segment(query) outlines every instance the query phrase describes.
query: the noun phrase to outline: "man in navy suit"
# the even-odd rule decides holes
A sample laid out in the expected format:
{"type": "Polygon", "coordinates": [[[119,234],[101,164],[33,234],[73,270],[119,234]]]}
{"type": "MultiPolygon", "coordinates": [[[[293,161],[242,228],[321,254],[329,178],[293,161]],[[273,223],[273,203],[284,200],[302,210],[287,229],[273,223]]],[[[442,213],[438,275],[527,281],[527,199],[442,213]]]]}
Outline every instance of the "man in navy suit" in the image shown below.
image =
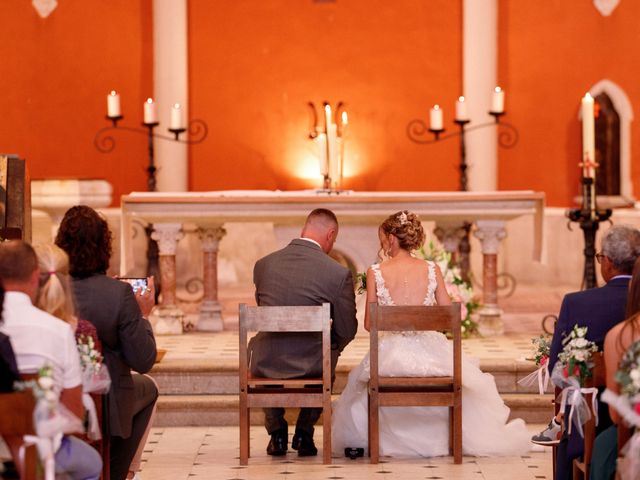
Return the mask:
{"type": "MultiPolygon", "coordinates": [[[[602,237],[601,250],[596,256],[605,285],[601,287],[568,294],[564,297],[552,341],[549,360],[550,373],[558,359],[558,355],[563,349],[562,340],[575,326],[588,327],[586,338],[596,343],[601,352],[606,334],[617,323],[624,321],[628,287],[635,260],[640,254],[640,231],[633,226],[617,225],[607,230],[602,237]]],[[[558,445],[556,463],[556,480],[562,480],[572,478],[572,461],[583,454],[583,439],[573,428],[570,436],[564,435],[558,445]]],[[[598,432],[612,425],[606,404],[599,411],[598,432]]]]}

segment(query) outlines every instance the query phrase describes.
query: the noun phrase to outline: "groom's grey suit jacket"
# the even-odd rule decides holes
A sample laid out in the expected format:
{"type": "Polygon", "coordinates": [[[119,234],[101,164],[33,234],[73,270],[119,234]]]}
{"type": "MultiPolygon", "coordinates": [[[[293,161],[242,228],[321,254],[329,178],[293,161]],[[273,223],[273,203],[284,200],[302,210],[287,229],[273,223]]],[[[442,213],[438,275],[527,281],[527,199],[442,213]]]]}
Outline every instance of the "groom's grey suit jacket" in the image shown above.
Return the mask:
{"type": "MultiPolygon", "coordinates": [[[[254,266],[254,278],[256,302],[260,306],[312,306],[330,302],[332,319],[331,338],[332,372],[334,372],[339,354],[356,334],[357,326],[354,287],[351,272],[326,255],[317,244],[303,239],[295,239],[286,247],[259,260],[254,266]]],[[[260,332],[252,339],[249,346],[251,372],[255,375],[276,378],[291,378],[320,375],[322,370],[321,351],[321,333],[272,333],[260,332]]]]}

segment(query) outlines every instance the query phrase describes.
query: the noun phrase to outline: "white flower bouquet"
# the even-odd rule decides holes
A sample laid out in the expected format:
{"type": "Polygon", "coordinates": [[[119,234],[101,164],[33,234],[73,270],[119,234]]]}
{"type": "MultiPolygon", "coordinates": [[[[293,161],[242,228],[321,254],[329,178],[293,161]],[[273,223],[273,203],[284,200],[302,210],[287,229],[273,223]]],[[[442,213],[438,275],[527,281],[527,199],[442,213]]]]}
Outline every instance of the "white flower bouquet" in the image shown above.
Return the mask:
{"type": "Polygon", "coordinates": [[[103,362],[103,358],[101,354],[96,348],[93,337],[86,335],[80,335],[77,341],[77,345],[82,371],[83,393],[105,393],[109,390],[110,384],[110,376],[105,364],[103,362]]]}
{"type": "Polygon", "coordinates": [[[574,325],[573,329],[563,340],[563,351],[559,353],[558,358],[551,375],[552,382],[557,386],[563,389],[560,397],[561,411],[565,412],[565,418],[569,433],[571,433],[572,425],[576,427],[580,435],[583,435],[582,426],[592,417],[584,394],[592,393],[592,410],[597,412],[597,388],[584,388],[585,380],[591,376],[590,368],[594,365],[591,360],[592,353],[598,350],[594,342],[585,338],[588,328],[574,325]],[[569,410],[564,409],[567,405],[571,406],[569,410]]]}
{"type": "Polygon", "coordinates": [[[435,246],[434,241],[429,241],[426,251],[424,247],[415,252],[416,257],[435,262],[441,270],[447,291],[452,301],[461,303],[461,315],[462,321],[461,328],[463,337],[466,338],[478,333],[478,325],[472,318],[472,314],[478,309],[480,305],[475,298],[472,285],[463,280],[459,267],[453,263],[451,254],[443,249],[435,246]]]}

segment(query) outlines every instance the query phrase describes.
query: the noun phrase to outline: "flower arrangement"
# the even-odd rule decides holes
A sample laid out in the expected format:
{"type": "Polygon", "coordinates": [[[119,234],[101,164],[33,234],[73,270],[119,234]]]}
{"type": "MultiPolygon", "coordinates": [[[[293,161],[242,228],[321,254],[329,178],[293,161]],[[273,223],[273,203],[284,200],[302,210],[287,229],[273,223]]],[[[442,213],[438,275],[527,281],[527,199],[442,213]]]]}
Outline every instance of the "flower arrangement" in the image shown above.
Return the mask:
{"type": "Polygon", "coordinates": [[[525,386],[531,386],[537,383],[538,385],[539,394],[543,395],[547,389],[550,377],[549,378],[548,362],[550,351],[550,337],[547,335],[541,335],[538,337],[534,337],[531,341],[535,347],[534,356],[535,363],[539,368],[530,374],[524,377],[518,381],[518,384],[525,386]]]}
{"type": "Polygon", "coordinates": [[[95,347],[95,343],[93,337],[89,335],[82,334],[78,338],[76,343],[83,372],[99,373],[102,363],[102,355],[95,347]]]}
{"type": "Polygon", "coordinates": [[[463,280],[459,267],[453,264],[451,253],[441,248],[436,247],[433,241],[429,241],[426,251],[424,247],[416,251],[415,255],[419,258],[435,262],[441,270],[446,288],[451,300],[461,303],[461,316],[462,320],[461,327],[463,337],[466,338],[478,333],[478,324],[472,319],[472,315],[480,306],[474,296],[472,285],[463,280]]]}
{"type": "Polygon", "coordinates": [[[592,365],[590,359],[592,352],[596,352],[598,349],[594,342],[590,341],[585,338],[588,327],[581,327],[574,325],[573,329],[563,340],[563,351],[558,354],[558,361],[562,366],[562,374],[564,378],[574,377],[578,380],[580,385],[584,385],[584,381],[591,375],[589,369],[592,365]]]}
{"type": "Polygon", "coordinates": [[[548,362],[550,351],[550,346],[551,344],[549,335],[541,335],[538,337],[534,337],[531,341],[535,346],[534,359],[536,366],[545,366],[548,362]]]}
{"type": "Polygon", "coordinates": [[[76,343],[80,359],[82,370],[82,374],[83,392],[87,393],[92,392],[99,393],[103,393],[107,392],[110,386],[110,376],[105,364],[103,362],[103,355],[97,350],[93,336],[82,334],[77,339],[76,343]]]}
{"type": "Polygon", "coordinates": [[[15,390],[22,391],[27,389],[31,389],[36,401],[46,406],[49,411],[54,411],[58,403],[58,395],[54,390],[53,370],[50,365],[45,365],[38,370],[38,376],[37,380],[31,380],[15,382],[14,385],[15,390]]]}
{"type": "Polygon", "coordinates": [[[625,353],[619,365],[619,368],[615,375],[615,379],[620,385],[621,394],[627,398],[635,413],[640,414],[640,341],[635,341],[625,353]]]}

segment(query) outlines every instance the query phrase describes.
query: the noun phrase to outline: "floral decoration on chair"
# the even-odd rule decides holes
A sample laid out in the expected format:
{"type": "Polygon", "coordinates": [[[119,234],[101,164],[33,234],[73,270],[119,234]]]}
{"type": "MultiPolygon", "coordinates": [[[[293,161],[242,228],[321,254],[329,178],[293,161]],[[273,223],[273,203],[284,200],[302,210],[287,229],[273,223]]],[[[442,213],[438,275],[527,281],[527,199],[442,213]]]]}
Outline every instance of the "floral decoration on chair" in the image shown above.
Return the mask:
{"type": "Polygon", "coordinates": [[[548,367],[548,363],[551,343],[549,335],[541,335],[537,337],[534,337],[531,341],[535,348],[533,359],[538,368],[535,371],[518,381],[518,384],[525,386],[529,386],[533,385],[537,382],[540,395],[543,395],[548,388],[550,376],[548,367]]]}
{"type": "Polygon", "coordinates": [[[563,340],[563,351],[559,353],[557,361],[551,374],[551,380],[557,386],[563,389],[560,398],[560,411],[569,412],[566,421],[569,434],[574,426],[582,437],[583,435],[582,426],[592,417],[584,394],[592,393],[592,410],[597,413],[597,388],[584,388],[584,382],[591,376],[590,368],[594,366],[591,360],[592,353],[599,350],[593,341],[585,339],[588,328],[575,325],[571,331],[563,340]],[[568,405],[572,407],[568,410],[564,407],[568,405]]]}

